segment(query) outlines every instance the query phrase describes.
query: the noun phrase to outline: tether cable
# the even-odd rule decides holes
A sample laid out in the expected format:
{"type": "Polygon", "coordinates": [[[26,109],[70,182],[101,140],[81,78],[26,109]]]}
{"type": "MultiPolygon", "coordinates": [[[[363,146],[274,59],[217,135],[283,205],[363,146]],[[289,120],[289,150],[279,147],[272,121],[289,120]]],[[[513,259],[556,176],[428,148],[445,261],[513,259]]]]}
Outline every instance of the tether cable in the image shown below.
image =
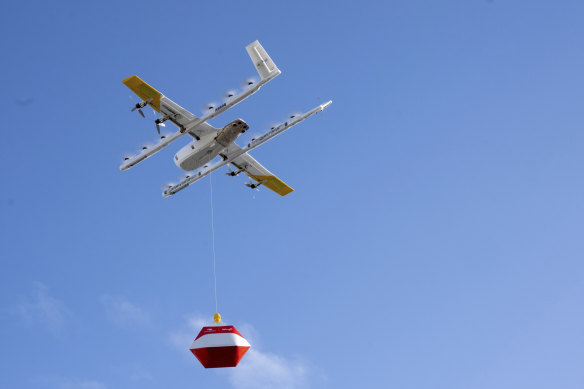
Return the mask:
{"type": "Polygon", "coordinates": [[[212,173],[212,172],[209,173],[210,191],[210,197],[211,219],[212,241],[213,265],[214,290],[215,308],[215,312],[218,312],[217,286],[216,267],[216,258],[215,243],[214,220],[213,197],[212,173]]]}

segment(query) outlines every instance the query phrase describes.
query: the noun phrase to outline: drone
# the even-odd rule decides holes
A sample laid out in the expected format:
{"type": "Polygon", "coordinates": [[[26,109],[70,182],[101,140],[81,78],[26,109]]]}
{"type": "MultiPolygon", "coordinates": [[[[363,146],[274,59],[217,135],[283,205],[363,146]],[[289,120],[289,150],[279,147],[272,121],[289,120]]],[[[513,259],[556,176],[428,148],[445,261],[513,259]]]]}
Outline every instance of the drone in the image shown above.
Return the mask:
{"type": "Polygon", "coordinates": [[[167,197],[175,194],[223,166],[228,165],[229,171],[227,175],[236,176],[243,172],[251,179],[245,185],[254,190],[262,185],[284,197],[294,190],[265,168],[248,153],[252,150],[316,113],[322,111],[330,105],[332,100],[320,105],[305,113],[292,115],[283,123],[272,127],[262,135],[251,139],[245,146],[240,147],[234,141],[249,129],[249,125],[242,119],[233,120],[222,128],[213,127],[206,122],[216,117],[258,91],[263,86],[282,73],[257,40],[247,46],[246,49],[260,77],[259,81],[247,80],[243,91],[239,93],[232,91],[227,93],[222,105],[208,104],[205,108],[204,116],[198,117],[177,104],[135,75],[124,79],[123,83],[142,100],[132,107],[131,112],[136,111],[145,118],[143,109],[149,106],[159,115],[154,121],[160,139],[153,146],[143,146],[141,151],[136,155],[125,157],[120,170],[127,170],[163,149],[171,143],[187,133],[194,139],[174,155],[174,163],[181,169],[188,172],[178,184],[170,184],[165,187],[162,196],[167,197]],[[161,135],[159,127],[164,127],[166,122],[174,124],[179,130],[169,135],[161,135]]]}

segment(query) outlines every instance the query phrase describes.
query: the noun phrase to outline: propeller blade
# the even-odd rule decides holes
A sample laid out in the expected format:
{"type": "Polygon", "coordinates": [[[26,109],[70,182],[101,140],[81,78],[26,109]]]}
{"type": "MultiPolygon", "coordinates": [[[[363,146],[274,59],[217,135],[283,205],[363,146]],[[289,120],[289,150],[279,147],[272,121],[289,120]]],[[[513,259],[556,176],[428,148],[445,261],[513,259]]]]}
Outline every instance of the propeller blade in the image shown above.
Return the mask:
{"type": "Polygon", "coordinates": [[[129,95],[130,100],[131,99],[133,106],[131,109],[131,112],[135,111],[138,107],[138,103],[135,98],[131,95],[129,95]]]}
{"type": "MultiPolygon", "coordinates": [[[[152,98],[149,98],[149,99],[135,103],[133,107],[131,108],[131,112],[133,112],[136,110],[138,110],[139,114],[144,118],[145,118],[145,115],[141,108],[143,108],[152,101],[152,98]]],[[[135,102],[135,100],[131,94],[130,96],[129,96],[132,101],[135,102]]]]}
{"type": "Polygon", "coordinates": [[[235,90],[228,90],[224,95],[224,100],[228,101],[235,97],[237,93],[235,90]]]}
{"type": "Polygon", "coordinates": [[[249,88],[253,86],[257,82],[255,78],[248,78],[244,80],[243,83],[242,82],[244,88],[249,88]]]}
{"type": "Polygon", "coordinates": [[[228,176],[235,177],[236,175],[234,170],[232,169],[230,164],[227,165],[228,169],[228,172],[224,174],[226,174],[228,176]]]}
{"type": "Polygon", "coordinates": [[[201,107],[202,108],[202,112],[206,114],[207,113],[214,110],[217,106],[217,103],[213,102],[209,102],[201,107]]]}

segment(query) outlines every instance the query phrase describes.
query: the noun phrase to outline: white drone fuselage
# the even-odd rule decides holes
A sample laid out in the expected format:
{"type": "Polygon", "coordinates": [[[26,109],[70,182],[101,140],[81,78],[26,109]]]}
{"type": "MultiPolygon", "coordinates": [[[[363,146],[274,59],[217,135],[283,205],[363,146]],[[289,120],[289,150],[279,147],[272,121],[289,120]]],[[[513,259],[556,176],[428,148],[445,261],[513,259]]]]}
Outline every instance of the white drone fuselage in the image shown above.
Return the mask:
{"type": "MultiPolygon", "coordinates": [[[[231,144],[242,134],[250,128],[242,119],[236,119],[214,134],[212,133],[190,143],[181,149],[175,154],[174,159],[176,166],[185,171],[192,171],[209,163],[231,144]]],[[[223,160],[227,157],[222,156],[223,160]]]]}

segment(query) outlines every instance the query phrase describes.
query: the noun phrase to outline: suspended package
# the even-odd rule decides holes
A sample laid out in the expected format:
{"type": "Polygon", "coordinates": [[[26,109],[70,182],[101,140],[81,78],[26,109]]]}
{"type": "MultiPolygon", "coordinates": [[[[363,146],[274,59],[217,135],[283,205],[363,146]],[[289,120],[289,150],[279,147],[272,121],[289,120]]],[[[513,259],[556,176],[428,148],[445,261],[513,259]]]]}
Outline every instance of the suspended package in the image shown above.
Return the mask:
{"type": "Polygon", "coordinates": [[[208,327],[203,327],[191,346],[190,350],[201,363],[206,368],[235,367],[240,361],[251,346],[236,329],[234,326],[210,326],[208,327]]]}

